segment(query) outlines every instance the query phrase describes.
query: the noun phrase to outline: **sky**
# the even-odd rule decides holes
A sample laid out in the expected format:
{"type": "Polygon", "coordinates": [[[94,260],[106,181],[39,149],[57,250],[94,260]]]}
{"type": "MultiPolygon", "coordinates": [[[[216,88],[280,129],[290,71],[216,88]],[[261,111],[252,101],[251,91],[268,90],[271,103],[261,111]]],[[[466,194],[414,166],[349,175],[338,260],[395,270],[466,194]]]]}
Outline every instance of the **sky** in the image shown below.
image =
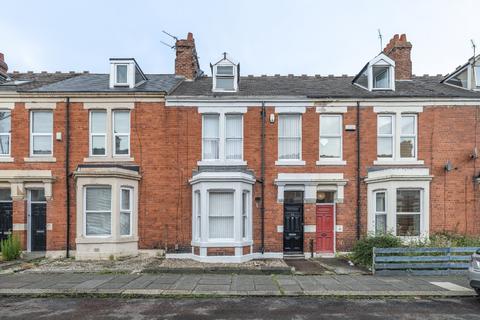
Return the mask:
{"type": "Polygon", "coordinates": [[[474,40],[480,53],[480,28],[478,24],[480,1],[476,0],[338,0],[334,1],[286,0],[195,0],[158,1],[148,0],[95,0],[19,0],[11,1],[3,0],[1,5],[0,34],[0,52],[4,53],[10,71],[88,71],[96,73],[108,73],[110,57],[134,57],[145,73],[174,73],[175,51],[160,42],[173,44],[174,40],[161,32],[164,30],[180,38],[185,38],[188,32],[193,32],[202,69],[210,75],[209,64],[217,61],[225,51],[241,65],[241,75],[254,74],[290,74],[353,75],[359,72],[363,65],[380,52],[379,28],[385,45],[395,33],[405,33],[412,46],[413,74],[447,74],[474,54],[470,40],[474,40]]]}

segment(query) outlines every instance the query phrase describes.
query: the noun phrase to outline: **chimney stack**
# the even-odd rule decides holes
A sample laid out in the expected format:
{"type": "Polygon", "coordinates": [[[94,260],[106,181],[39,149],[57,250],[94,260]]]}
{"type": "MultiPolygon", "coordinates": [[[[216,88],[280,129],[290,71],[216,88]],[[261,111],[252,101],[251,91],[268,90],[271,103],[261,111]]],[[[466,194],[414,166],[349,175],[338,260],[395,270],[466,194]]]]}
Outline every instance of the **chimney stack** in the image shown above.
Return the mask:
{"type": "Polygon", "coordinates": [[[4,58],[4,54],[2,53],[0,53],[0,83],[4,82],[8,77],[7,70],[8,72],[8,65],[5,63],[4,58]]]}
{"type": "Polygon", "coordinates": [[[412,44],[408,42],[405,34],[400,35],[396,34],[394,36],[386,46],[383,51],[385,54],[395,61],[395,80],[410,80],[412,77],[412,67],[411,54],[412,44]]]}
{"type": "Polygon", "coordinates": [[[180,39],[176,41],[175,75],[184,76],[188,80],[193,80],[202,75],[203,73],[200,68],[195,46],[195,41],[192,33],[188,33],[187,39],[180,39]]]}

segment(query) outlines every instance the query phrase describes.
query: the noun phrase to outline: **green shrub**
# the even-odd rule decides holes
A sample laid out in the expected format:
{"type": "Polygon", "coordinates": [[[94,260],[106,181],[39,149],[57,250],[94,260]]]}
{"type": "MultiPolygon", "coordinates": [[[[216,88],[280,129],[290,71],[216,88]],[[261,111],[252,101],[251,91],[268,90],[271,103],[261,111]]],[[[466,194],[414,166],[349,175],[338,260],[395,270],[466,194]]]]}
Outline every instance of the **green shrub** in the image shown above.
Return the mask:
{"type": "Polygon", "coordinates": [[[475,237],[469,236],[448,232],[441,233],[437,233],[430,236],[428,246],[431,247],[480,247],[480,237],[475,237]]]}
{"type": "Polygon", "coordinates": [[[373,252],[374,247],[378,248],[382,248],[401,247],[402,243],[401,239],[392,235],[388,234],[387,235],[375,236],[368,236],[358,241],[353,247],[352,252],[351,258],[354,263],[370,268],[372,264],[373,252]]]}
{"type": "Polygon", "coordinates": [[[8,261],[13,260],[19,258],[22,250],[21,243],[21,242],[18,236],[10,234],[7,239],[1,241],[0,244],[0,248],[3,260],[8,261]]]}

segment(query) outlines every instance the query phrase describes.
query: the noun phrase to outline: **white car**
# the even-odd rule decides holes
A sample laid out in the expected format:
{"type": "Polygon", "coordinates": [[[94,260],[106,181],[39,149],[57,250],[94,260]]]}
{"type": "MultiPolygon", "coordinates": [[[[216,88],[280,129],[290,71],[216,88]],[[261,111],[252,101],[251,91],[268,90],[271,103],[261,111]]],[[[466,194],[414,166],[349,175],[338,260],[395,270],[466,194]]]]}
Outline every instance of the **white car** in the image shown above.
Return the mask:
{"type": "Polygon", "coordinates": [[[471,287],[475,290],[478,295],[480,295],[480,249],[479,249],[473,255],[472,254],[471,261],[468,272],[468,277],[470,284],[471,287]]]}

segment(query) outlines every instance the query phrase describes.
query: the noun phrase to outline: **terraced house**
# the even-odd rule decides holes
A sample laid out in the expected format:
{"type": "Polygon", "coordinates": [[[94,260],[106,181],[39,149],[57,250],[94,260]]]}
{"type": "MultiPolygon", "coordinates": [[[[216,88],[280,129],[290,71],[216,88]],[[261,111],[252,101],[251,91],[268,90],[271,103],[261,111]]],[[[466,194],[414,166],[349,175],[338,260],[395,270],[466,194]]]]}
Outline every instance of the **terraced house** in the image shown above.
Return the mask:
{"type": "Polygon", "coordinates": [[[480,233],[478,149],[478,112],[480,105],[480,69],[475,56],[446,76],[412,75],[411,44],[404,35],[395,35],[382,52],[362,66],[356,76],[243,76],[239,64],[225,53],[211,64],[211,76],[206,76],[200,69],[193,37],[190,33],[187,38],[176,42],[175,74],[144,74],[135,59],[110,59],[110,73],[9,73],[2,54],[0,65],[0,236],[5,237],[12,232],[20,235],[27,251],[46,251],[48,255],[74,255],[79,259],[104,258],[148,252],[166,252],[167,257],[186,257],[204,261],[238,262],[251,259],[303,254],[331,255],[338,251],[348,251],[358,238],[367,234],[390,232],[409,241],[443,230],[474,235],[480,233]]]}

